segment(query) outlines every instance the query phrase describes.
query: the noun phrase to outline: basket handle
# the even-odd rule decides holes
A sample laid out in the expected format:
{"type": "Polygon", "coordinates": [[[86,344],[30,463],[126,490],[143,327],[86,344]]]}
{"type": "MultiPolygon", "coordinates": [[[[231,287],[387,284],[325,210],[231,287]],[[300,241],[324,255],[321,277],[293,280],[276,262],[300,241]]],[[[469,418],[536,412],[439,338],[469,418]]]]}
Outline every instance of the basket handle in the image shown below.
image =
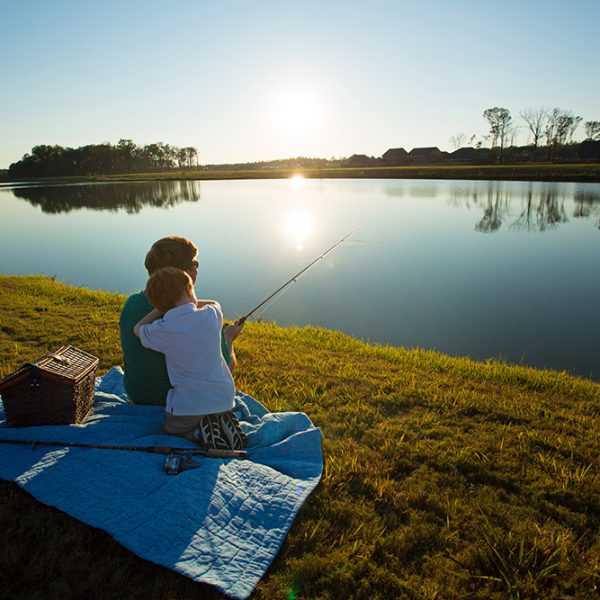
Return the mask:
{"type": "Polygon", "coordinates": [[[56,353],[48,353],[46,356],[55,360],[56,360],[66,366],[70,365],[71,361],[67,358],[60,355],[56,353]]]}

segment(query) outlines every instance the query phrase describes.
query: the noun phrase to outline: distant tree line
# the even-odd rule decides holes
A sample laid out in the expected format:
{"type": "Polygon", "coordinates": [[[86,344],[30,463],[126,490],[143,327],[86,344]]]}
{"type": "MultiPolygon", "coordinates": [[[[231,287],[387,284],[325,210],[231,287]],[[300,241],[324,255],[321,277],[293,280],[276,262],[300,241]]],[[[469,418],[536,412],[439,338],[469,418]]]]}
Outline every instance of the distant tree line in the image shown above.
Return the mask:
{"type": "Polygon", "coordinates": [[[570,111],[558,108],[526,108],[519,112],[521,122],[517,121],[505,107],[491,107],[482,112],[489,125],[489,132],[480,138],[459,133],[451,136],[450,141],[455,151],[451,153],[441,151],[437,147],[415,148],[408,153],[402,148],[391,148],[379,158],[356,153],[349,158],[316,158],[300,157],[258,162],[210,165],[199,166],[197,149],[193,147],[179,148],[160,141],[139,147],[131,139],[122,139],[115,145],[108,143],[88,145],[77,148],[67,148],[57,145],[37,145],[19,161],[10,165],[8,172],[9,178],[39,177],[156,171],[187,167],[208,170],[243,170],[301,168],[319,168],[437,164],[488,164],[498,162],[596,162],[600,160],[600,121],[587,121],[583,123],[585,138],[582,143],[574,142],[575,133],[583,119],[570,111]],[[529,143],[525,146],[515,146],[516,137],[524,127],[528,133],[529,143]]]}
{"type": "Polygon", "coordinates": [[[198,162],[198,150],[193,147],[180,148],[161,142],[138,146],[130,139],[121,139],[115,146],[108,143],[89,145],[77,148],[66,148],[56,145],[37,145],[18,162],[11,164],[7,173],[12,178],[62,176],[112,173],[145,172],[178,168],[191,168],[207,170],[247,170],[297,168],[321,168],[342,166],[346,158],[333,158],[329,159],[319,158],[299,157],[257,162],[208,165],[200,166],[198,162]]]}
{"type": "MultiPolygon", "coordinates": [[[[494,107],[484,110],[483,117],[487,120],[490,132],[474,144],[476,136],[469,137],[469,145],[479,148],[489,145],[494,152],[494,156],[499,162],[503,162],[505,148],[510,147],[515,147],[515,141],[524,125],[529,137],[528,146],[534,147],[530,157],[535,160],[543,158],[552,161],[556,158],[557,148],[574,144],[574,136],[580,124],[583,120],[581,116],[575,115],[571,111],[559,108],[535,108],[529,107],[520,111],[521,124],[514,118],[508,109],[501,107],[494,107]],[[538,148],[545,148],[545,152],[537,152],[538,148]]],[[[600,141],[600,121],[586,121],[584,125],[585,141],[600,141]]],[[[449,139],[456,150],[464,146],[468,137],[463,134],[456,134],[449,139]]]]}
{"type": "Polygon", "coordinates": [[[279,159],[274,160],[244,163],[214,164],[203,165],[201,168],[205,170],[247,170],[280,169],[307,168],[306,169],[314,168],[316,169],[323,168],[333,168],[343,166],[347,159],[344,157],[333,157],[329,159],[321,158],[299,157],[279,159]]]}
{"type": "Polygon", "coordinates": [[[585,139],[580,142],[574,141],[576,131],[584,119],[565,109],[527,108],[518,113],[522,121],[517,121],[505,107],[492,107],[483,111],[483,116],[489,126],[489,132],[481,137],[459,133],[449,137],[454,152],[445,152],[436,147],[420,147],[407,151],[401,147],[390,148],[379,158],[362,154],[354,154],[344,161],[344,166],[353,167],[388,166],[452,165],[482,165],[498,163],[531,163],[542,162],[573,163],[580,162],[593,163],[600,162],[600,121],[587,121],[583,124],[585,139]],[[523,146],[516,145],[517,136],[524,127],[528,133],[528,144],[523,146]]]}
{"type": "Polygon", "coordinates": [[[144,146],[139,146],[129,139],[122,139],[115,145],[108,143],[88,145],[77,148],[67,148],[57,145],[37,145],[19,161],[10,165],[9,176],[13,178],[82,175],[104,173],[142,172],[175,168],[198,166],[198,150],[193,147],[178,148],[163,142],[152,143],[144,146]]]}

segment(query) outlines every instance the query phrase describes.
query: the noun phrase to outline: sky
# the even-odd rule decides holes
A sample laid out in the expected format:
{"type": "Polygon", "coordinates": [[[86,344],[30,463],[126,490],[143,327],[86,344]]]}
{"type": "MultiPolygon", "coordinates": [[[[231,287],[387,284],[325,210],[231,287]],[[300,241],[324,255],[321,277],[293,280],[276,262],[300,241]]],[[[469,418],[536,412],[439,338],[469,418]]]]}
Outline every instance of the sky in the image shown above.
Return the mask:
{"type": "MultiPolygon", "coordinates": [[[[319,1],[261,0],[105,0],[101,2],[85,0],[0,0],[0,168],[6,168],[40,143],[70,147],[129,139],[140,145],[161,141],[180,147],[196,146],[201,164],[248,162],[300,156],[328,158],[362,154],[380,156],[391,147],[435,146],[452,151],[451,135],[484,136],[489,130],[482,111],[493,106],[506,107],[516,119],[523,108],[560,107],[588,120],[600,120],[600,71],[597,48],[597,24],[600,20],[600,0],[505,0],[501,3],[477,0],[369,0],[319,1]]],[[[517,143],[528,142],[524,124],[517,143]]],[[[581,127],[575,139],[584,139],[581,127]]]]}

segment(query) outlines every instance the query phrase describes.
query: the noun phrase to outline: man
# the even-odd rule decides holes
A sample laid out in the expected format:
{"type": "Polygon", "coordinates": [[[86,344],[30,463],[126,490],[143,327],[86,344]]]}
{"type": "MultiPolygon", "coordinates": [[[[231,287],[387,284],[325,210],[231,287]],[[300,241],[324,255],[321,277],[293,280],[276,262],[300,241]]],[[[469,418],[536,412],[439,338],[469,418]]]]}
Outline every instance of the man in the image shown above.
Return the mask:
{"type": "MultiPolygon", "coordinates": [[[[139,339],[134,333],[134,326],[154,308],[147,299],[145,292],[141,291],[133,294],[125,301],[120,318],[120,330],[125,372],[124,383],[129,399],[136,404],[145,404],[165,406],[167,394],[171,387],[163,354],[143,347],[139,339]]],[[[165,267],[175,267],[184,271],[191,277],[192,281],[196,281],[199,266],[196,247],[193,242],[183,237],[172,236],[159,239],[153,244],[145,259],[145,266],[150,276],[159,269],[165,267]]],[[[233,349],[233,343],[244,325],[232,324],[223,329],[221,340],[222,353],[230,369],[235,369],[236,359],[233,349]]],[[[212,300],[198,300],[198,308],[216,302],[212,300]]]]}

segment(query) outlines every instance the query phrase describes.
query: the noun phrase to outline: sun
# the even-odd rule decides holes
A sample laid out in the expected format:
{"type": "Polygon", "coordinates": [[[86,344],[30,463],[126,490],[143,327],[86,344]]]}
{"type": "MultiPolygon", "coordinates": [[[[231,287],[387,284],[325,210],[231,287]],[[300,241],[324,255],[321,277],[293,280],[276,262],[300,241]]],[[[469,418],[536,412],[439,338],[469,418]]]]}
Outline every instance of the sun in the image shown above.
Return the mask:
{"type": "Polygon", "coordinates": [[[322,121],[322,102],[314,91],[307,87],[297,86],[290,86],[277,93],[274,99],[272,116],[275,129],[285,135],[303,137],[312,134],[319,129],[322,121]]]}

